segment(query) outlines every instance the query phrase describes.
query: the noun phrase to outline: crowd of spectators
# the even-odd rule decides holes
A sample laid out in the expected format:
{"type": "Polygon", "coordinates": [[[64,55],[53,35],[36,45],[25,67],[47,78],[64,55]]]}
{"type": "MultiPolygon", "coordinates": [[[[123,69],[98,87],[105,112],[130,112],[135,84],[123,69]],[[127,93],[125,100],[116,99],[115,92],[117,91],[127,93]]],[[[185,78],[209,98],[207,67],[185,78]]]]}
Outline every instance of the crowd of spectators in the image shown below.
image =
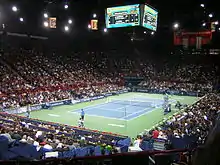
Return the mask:
{"type": "Polygon", "coordinates": [[[151,81],[143,81],[138,85],[144,88],[147,88],[151,90],[162,90],[166,91],[168,90],[172,91],[172,90],[176,91],[187,92],[194,92],[198,93],[200,92],[205,93],[212,92],[213,88],[213,86],[212,82],[209,81],[208,83],[197,83],[185,82],[161,81],[152,80],[154,81],[149,80],[151,81]]]}
{"type": "MultiPolygon", "coordinates": [[[[99,146],[101,150],[101,154],[112,154],[120,152],[120,148],[116,147],[117,141],[123,138],[99,134],[91,132],[83,133],[71,127],[57,124],[42,122],[3,113],[0,113],[0,143],[1,147],[0,152],[3,159],[7,159],[18,158],[24,155],[30,159],[40,159],[47,152],[59,152],[59,153],[71,151],[85,147],[94,146],[99,146]],[[7,155],[13,156],[8,158],[7,155]],[[22,149],[22,152],[19,150],[22,149]],[[7,145],[3,144],[7,143],[7,145]]],[[[166,141],[171,141],[167,149],[172,149],[176,148],[172,144],[172,139],[183,139],[186,137],[193,137],[195,145],[204,144],[209,133],[215,124],[219,112],[220,104],[220,96],[216,94],[208,94],[191,106],[187,107],[183,112],[175,115],[153,129],[145,132],[142,136],[139,135],[130,148],[133,151],[140,151],[145,149],[141,147],[144,141],[149,141],[155,139],[163,139],[166,141]]],[[[91,151],[88,155],[94,155],[94,151],[91,151]]]]}
{"type": "MultiPolygon", "coordinates": [[[[219,72],[218,67],[210,65],[186,64],[179,64],[159,63],[139,58],[135,59],[127,57],[112,57],[108,54],[95,52],[82,54],[76,53],[61,56],[54,52],[50,53],[45,53],[32,50],[26,50],[22,49],[8,51],[1,55],[0,64],[0,108],[14,108],[31,104],[36,104],[66,99],[86,98],[120,90],[125,89],[123,77],[128,76],[141,77],[145,79],[138,85],[148,89],[173,90],[190,92],[198,92],[202,91],[209,94],[205,95],[200,101],[189,107],[182,113],[174,115],[156,128],[146,132],[143,136],[139,136],[133,143],[135,149],[139,150],[142,142],[146,140],[159,138],[168,141],[173,138],[181,139],[187,136],[196,137],[196,143],[200,144],[204,143],[218,113],[220,106],[220,96],[211,93],[213,86],[219,72]]],[[[106,150],[111,154],[119,152],[114,144],[116,140],[103,135],[91,133],[81,134],[67,126],[53,125],[48,123],[36,122],[28,119],[0,113],[0,121],[5,121],[0,124],[0,137],[5,137],[8,144],[12,144],[16,146],[23,145],[34,147],[34,153],[24,153],[33,158],[40,158],[45,151],[56,151],[63,152],[88,146],[101,146],[103,154],[106,150]]],[[[7,153],[8,148],[1,147],[0,153],[7,153]]]]}
{"type": "Polygon", "coordinates": [[[123,89],[123,76],[137,76],[147,79],[138,85],[151,89],[166,89],[186,91],[200,91],[211,92],[215,78],[217,72],[217,68],[213,67],[194,65],[171,66],[165,65],[161,68],[154,65],[148,61],[143,61],[126,58],[113,58],[103,55],[104,53],[97,54],[95,53],[88,54],[83,58],[81,58],[81,54],[75,54],[64,56],[60,56],[53,52],[48,55],[48,56],[43,53],[32,50],[12,50],[2,55],[1,76],[1,89],[0,93],[2,97],[1,106],[4,108],[23,106],[29,103],[33,104],[70,98],[75,96],[86,97],[90,97],[96,95],[121,89],[123,89]]]}
{"type": "Polygon", "coordinates": [[[101,73],[93,66],[85,60],[77,59],[79,58],[66,57],[65,59],[61,59],[53,53],[52,56],[48,57],[43,56],[42,53],[37,52],[32,50],[22,50],[18,51],[13,51],[6,53],[2,56],[1,75],[1,89],[0,93],[2,97],[1,102],[1,106],[4,108],[10,108],[22,106],[29,104],[36,104],[65,99],[68,99],[77,97],[83,98],[90,97],[114,91],[117,91],[124,88],[120,81],[122,79],[115,77],[113,80],[113,77],[106,77],[101,73]]]}
{"type": "Polygon", "coordinates": [[[219,71],[217,67],[210,65],[187,64],[183,65],[178,65],[178,63],[170,66],[165,64],[165,66],[161,68],[162,67],[156,67],[152,65],[148,64],[145,64],[141,63],[143,74],[145,78],[146,76],[146,80],[141,82],[139,85],[143,87],[146,87],[150,89],[171,90],[185,91],[196,92],[203,92],[207,93],[212,91],[214,83],[217,79],[217,75],[219,71]]]}
{"type": "Polygon", "coordinates": [[[157,127],[151,130],[146,131],[143,136],[144,137],[138,138],[144,140],[155,139],[160,138],[158,139],[170,140],[174,138],[177,139],[184,139],[187,137],[194,137],[195,146],[197,145],[204,144],[206,141],[209,133],[215,125],[216,119],[218,117],[220,106],[220,96],[215,94],[208,94],[201,99],[201,100],[189,107],[184,110],[184,112],[175,115],[170,118],[157,127]]]}
{"type": "Polygon", "coordinates": [[[115,146],[118,140],[125,138],[123,137],[117,137],[106,135],[99,134],[92,132],[87,131],[86,133],[81,132],[81,131],[68,126],[63,126],[58,124],[54,124],[43,122],[38,122],[20,117],[9,115],[2,113],[0,116],[0,147],[1,145],[0,154],[0,159],[4,159],[4,160],[17,158],[22,157],[32,159],[40,159],[44,156],[46,152],[59,152],[70,151],[81,148],[89,146],[100,146],[101,150],[101,153],[104,153],[104,150],[108,150],[109,154],[117,153],[119,151],[115,146]],[[32,151],[30,153],[30,146],[32,151]],[[22,149],[22,152],[18,151],[22,149]],[[16,156],[13,158],[11,157],[16,156]]]}
{"type": "Polygon", "coordinates": [[[127,57],[112,57],[107,53],[100,52],[81,53],[74,53],[66,55],[59,55],[54,52],[44,53],[32,50],[17,49],[13,49],[1,55],[1,68],[0,72],[1,78],[1,88],[0,92],[1,98],[1,107],[6,108],[10,108],[22,106],[29,104],[36,104],[44,102],[73,98],[74,97],[89,97],[103,93],[120,90],[124,88],[123,79],[124,76],[130,76],[143,77],[145,80],[138,85],[150,89],[192,91],[196,92],[201,91],[208,92],[212,91],[213,83],[217,79],[218,68],[214,66],[200,65],[192,64],[180,65],[176,64],[174,65],[152,62],[139,58],[135,59],[127,57]]]}

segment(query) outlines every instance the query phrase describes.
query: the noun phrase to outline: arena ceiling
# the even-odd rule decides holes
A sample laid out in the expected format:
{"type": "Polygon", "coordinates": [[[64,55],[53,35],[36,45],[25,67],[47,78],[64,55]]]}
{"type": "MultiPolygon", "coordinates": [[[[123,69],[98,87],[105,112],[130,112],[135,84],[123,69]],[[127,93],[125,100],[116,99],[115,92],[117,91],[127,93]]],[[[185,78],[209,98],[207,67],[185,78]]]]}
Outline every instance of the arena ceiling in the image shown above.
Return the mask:
{"type": "MultiPolygon", "coordinates": [[[[216,21],[220,20],[220,14],[218,8],[218,4],[217,0],[207,1],[202,0],[194,1],[190,0],[174,1],[152,0],[41,0],[0,0],[0,30],[2,30],[2,24],[4,24],[6,31],[20,33],[25,33],[44,36],[58,36],[63,35],[67,36],[63,31],[63,28],[68,19],[72,20],[71,30],[68,34],[69,37],[74,38],[78,37],[78,39],[86,37],[103,35],[103,29],[105,26],[104,19],[106,7],[142,3],[148,3],[159,11],[159,18],[157,34],[159,36],[166,34],[173,34],[173,24],[178,22],[181,28],[191,31],[196,31],[201,29],[205,29],[208,27],[202,26],[204,22],[216,21]],[[51,15],[49,16],[57,17],[57,28],[52,30],[50,29],[46,29],[43,25],[43,15],[46,10],[51,15]],[[88,30],[88,24],[94,13],[96,13],[99,21],[99,26],[100,32],[93,34],[88,30]],[[13,12],[11,8],[15,5],[18,8],[18,12],[13,12]],[[68,9],[65,9],[63,5],[68,4],[68,9]],[[209,18],[209,13],[213,14],[213,18],[209,18]],[[25,20],[23,22],[19,21],[21,17],[25,20]],[[205,7],[201,7],[201,3],[205,5],[205,7]]],[[[117,29],[115,33],[125,33],[125,29],[117,29]]],[[[142,35],[143,30],[140,30],[142,35]]],[[[131,31],[127,32],[131,34],[131,31]]]]}

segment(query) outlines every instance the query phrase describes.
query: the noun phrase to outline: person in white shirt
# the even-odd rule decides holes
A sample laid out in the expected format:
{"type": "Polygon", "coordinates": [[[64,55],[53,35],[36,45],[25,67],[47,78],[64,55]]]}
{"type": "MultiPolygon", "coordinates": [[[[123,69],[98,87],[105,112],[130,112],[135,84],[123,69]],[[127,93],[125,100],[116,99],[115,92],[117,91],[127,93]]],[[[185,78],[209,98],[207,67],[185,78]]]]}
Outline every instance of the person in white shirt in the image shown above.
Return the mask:
{"type": "Polygon", "coordinates": [[[137,138],[134,142],[132,147],[131,145],[129,148],[129,152],[142,151],[141,147],[140,149],[140,144],[142,141],[142,139],[141,138],[137,138]]]}
{"type": "Polygon", "coordinates": [[[84,120],[83,120],[80,118],[78,122],[78,126],[82,128],[84,128],[84,120]]]}

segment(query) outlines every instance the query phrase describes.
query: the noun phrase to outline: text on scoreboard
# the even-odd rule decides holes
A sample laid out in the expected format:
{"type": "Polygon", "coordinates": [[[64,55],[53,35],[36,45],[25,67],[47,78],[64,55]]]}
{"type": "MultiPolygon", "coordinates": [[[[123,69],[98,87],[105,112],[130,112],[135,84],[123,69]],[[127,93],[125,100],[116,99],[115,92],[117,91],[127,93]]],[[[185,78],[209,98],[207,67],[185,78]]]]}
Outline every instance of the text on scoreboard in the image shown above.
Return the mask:
{"type": "Polygon", "coordinates": [[[151,30],[156,31],[157,27],[158,13],[157,11],[146,5],[144,6],[144,10],[143,21],[142,26],[146,28],[151,30]]]}
{"type": "Polygon", "coordinates": [[[140,13],[140,5],[138,4],[134,5],[122,6],[117,7],[107,8],[106,11],[106,27],[109,28],[127,27],[130,26],[138,26],[141,24],[140,13]]]}

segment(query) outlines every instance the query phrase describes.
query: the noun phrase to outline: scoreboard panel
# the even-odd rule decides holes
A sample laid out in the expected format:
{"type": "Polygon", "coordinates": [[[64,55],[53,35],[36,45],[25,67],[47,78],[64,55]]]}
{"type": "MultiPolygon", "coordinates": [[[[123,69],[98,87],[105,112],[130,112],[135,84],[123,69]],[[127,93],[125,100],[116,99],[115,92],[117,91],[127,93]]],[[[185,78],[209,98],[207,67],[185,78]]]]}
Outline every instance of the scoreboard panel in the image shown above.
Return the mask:
{"type": "Polygon", "coordinates": [[[147,5],[144,6],[144,10],[143,21],[142,26],[145,28],[155,31],[157,30],[157,24],[158,16],[158,12],[147,5]]]}
{"type": "Polygon", "coordinates": [[[139,4],[135,4],[135,5],[122,6],[109,8],[106,9],[106,27],[109,28],[127,27],[132,26],[139,26],[141,25],[140,10],[140,6],[139,4]]]}

